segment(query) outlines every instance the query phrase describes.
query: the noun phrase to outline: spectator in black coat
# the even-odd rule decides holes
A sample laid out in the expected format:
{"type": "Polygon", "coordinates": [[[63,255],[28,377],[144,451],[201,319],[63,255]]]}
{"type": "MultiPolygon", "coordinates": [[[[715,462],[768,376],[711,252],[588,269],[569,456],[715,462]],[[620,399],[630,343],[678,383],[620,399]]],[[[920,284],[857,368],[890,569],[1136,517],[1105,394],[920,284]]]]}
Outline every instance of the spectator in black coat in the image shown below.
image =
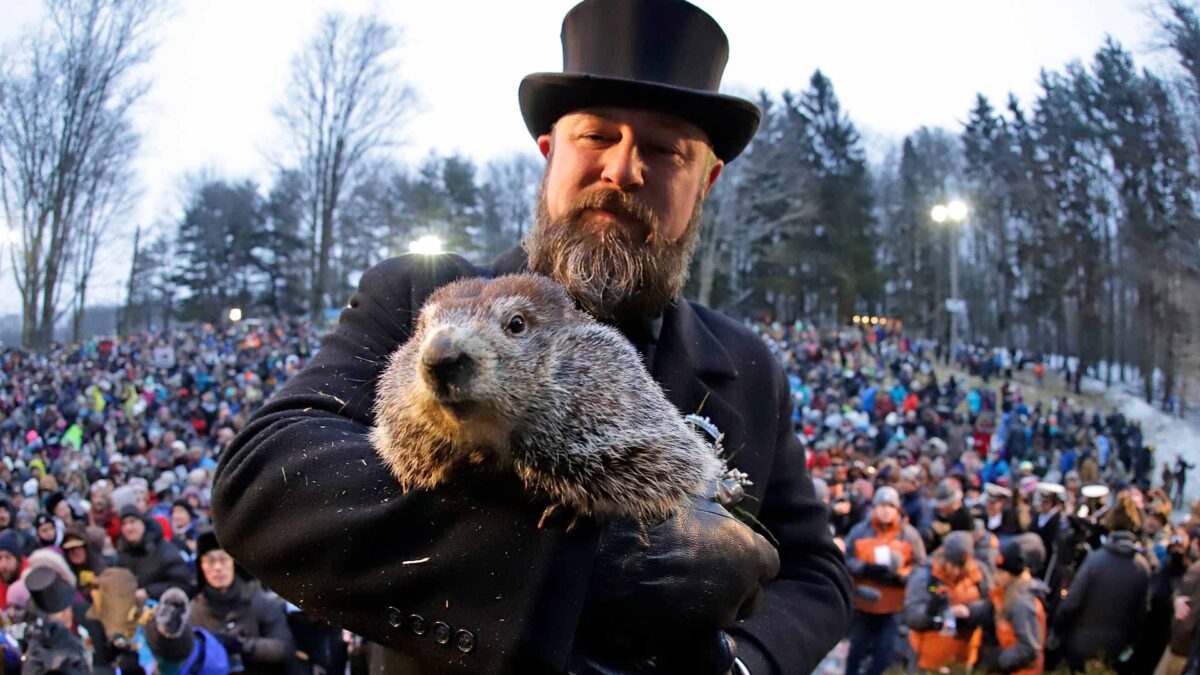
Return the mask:
{"type": "Polygon", "coordinates": [[[1151,574],[1151,567],[1143,552],[1139,551],[1137,534],[1140,524],[1138,510],[1128,495],[1122,495],[1106,517],[1104,524],[1109,532],[1106,543],[1099,549],[1089,553],[1070,584],[1067,596],[1057,608],[1054,623],[1063,643],[1066,657],[1072,670],[1083,670],[1086,662],[1101,657],[1110,667],[1116,667],[1127,648],[1135,644],[1139,637],[1138,631],[1148,611],[1148,591],[1151,574]]]}
{"type": "Polygon", "coordinates": [[[135,506],[129,505],[120,511],[120,541],[118,545],[117,565],[132,570],[139,583],[138,596],[140,600],[158,599],[165,590],[174,586],[188,591],[193,587],[191,573],[186,562],[177,548],[168,541],[164,540],[160,528],[150,527],[135,506]]]}

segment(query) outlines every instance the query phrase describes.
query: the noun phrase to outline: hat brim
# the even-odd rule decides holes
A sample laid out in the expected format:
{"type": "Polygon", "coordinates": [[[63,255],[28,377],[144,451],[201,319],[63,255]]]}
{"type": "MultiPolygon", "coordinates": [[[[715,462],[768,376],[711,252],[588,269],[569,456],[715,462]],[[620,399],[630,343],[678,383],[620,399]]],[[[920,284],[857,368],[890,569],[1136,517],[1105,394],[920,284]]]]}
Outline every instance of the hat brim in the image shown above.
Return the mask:
{"type": "Polygon", "coordinates": [[[751,141],[761,121],[761,112],[754,104],[741,98],[654,83],[578,74],[558,73],[535,73],[523,78],[519,88],[519,103],[527,129],[534,138],[549,132],[554,123],[565,114],[582,109],[606,106],[648,109],[675,115],[696,125],[707,134],[714,152],[719,159],[727,162],[737,157],[751,141]]]}

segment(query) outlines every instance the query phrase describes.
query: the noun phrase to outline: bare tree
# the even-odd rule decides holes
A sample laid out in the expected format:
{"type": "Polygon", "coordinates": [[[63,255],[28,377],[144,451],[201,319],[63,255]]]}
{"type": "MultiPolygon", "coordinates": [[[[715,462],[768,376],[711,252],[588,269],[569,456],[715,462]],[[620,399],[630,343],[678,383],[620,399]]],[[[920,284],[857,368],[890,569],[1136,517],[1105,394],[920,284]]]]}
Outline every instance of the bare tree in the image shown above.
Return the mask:
{"type": "Polygon", "coordinates": [[[22,299],[22,342],[29,346],[46,345],[52,338],[55,324],[66,310],[62,294],[64,283],[74,277],[71,295],[80,309],[84,301],[95,254],[111,221],[123,213],[129,203],[129,166],[138,141],[129,124],[130,107],[144,94],[147,85],[134,79],[132,71],[148,58],[151,48],[145,36],[164,5],[158,0],[47,0],[48,22],[44,29],[21,42],[15,52],[0,60],[8,66],[0,74],[0,201],[6,218],[20,231],[20,242],[11,249],[13,273],[22,299]]]}
{"type": "Polygon", "coordinates": [[[395,66],[388,57],[398,44],[398,31],[371,14],[352,20],[336,12],[323,17],[313,38],[293,60],[291,79],[284,103],[275,110],[276,116],[283,123],[295,147],[301,173],[306,177],[308,197],[307,212],[312,235],[311,278],[309,309],[314,320],[321,321],[330,287],[331,266],[330,261],[339,202],[355,171],[361,167],[366,156],[394,142],[415,97],[413,91],[395,77],[395,66]]]}

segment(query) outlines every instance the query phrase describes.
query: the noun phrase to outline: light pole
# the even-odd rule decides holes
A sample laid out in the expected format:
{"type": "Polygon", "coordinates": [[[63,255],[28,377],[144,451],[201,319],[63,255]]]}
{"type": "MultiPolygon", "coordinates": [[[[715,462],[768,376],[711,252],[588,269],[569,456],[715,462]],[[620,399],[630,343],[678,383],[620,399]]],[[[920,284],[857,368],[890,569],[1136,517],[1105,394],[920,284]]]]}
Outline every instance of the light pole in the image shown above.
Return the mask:
{"type": "Polygon", "coordinates": [[[950,292],[951,298],[946,300],[946,308],[949,314],[950,334],[948,349],[948,361],[953,366],[957,343],[958,315],[965,311],[965,302],[959,297],[958,257],[960,225],[966,218],[968,210],[966,204],[960,200],[953,200],[945,204],[937,204],[932,208],[931,217],[939,225],[949,222],[951,231],[950,281],[951,287],[950,292]]]}

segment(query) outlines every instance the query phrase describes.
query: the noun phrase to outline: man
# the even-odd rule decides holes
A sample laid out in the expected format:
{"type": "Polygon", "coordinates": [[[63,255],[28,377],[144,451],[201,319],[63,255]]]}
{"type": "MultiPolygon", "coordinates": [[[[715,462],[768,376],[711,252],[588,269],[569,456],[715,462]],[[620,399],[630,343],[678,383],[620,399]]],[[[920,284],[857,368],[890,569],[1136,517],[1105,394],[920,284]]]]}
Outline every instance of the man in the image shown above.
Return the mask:
{"type": "Polygon", "coordinates": [[[933,549],[939,548],[948,534],[953,531],[959,531],[970,532],[973,528],[973,519],[969,510],[963,503],[963,493],[956,480],[952,478],[942,480],[937,486],[934,497],[935,501],[934,518],[931,528],[929,547],[933,549]]]}
{"type": "Polygon", "coordinates": [[[1062,640],[1067,661],[1072,670],[1083,670],[1088,661],[1099,657],[1118,672],[1126,672],[1124,651],[1137,642],[1148,608],[1148,591],[1152,572],[1150,564],[1140,549],[1137,534],[1140,528],[1140,516],[1131,496],[1126,493],[1120,495],[1104,517],[1103,524],[1109,535],[1102,547],[1089,553],[1071,581],[1066,597],[1059,605],[1054,616],[1056,631],[1062,640]]]}
{"type": "MultiPolygon", "coordinates": [[[[1058,547],[1064,525],[1062,500],[1066,490],[1059,484],[1042,482],[1037,485],[1036,504],[1038,512],[1034,525],[1034,530],[1041,539],[1048,558],[1047,565],[1057,566],[1062,562],[1059,557],[1070,552],[1060,552],[1058,547]]],[[[1036,577],[1046,577],[1047,568],[1032,570],[1036,577]]]]}
{"type": "Polygon", "coordinates": [[[203,532],[198,539],[198,593],[191,603],[190,620],[192,624],[208,631],[219,639],[231,657],[242,660],[246,673],[282,673],[295,652],[293,637],[288,625],[283,600],[263,590],[256,581],[244,579],[236,573],[235,564],[229,554],[220,548],[212,532],[203,532]]]}
{"type": "Polygon", "coordinates": [[[991,533],[1003,539],[1023,532],[1011,507],[1012,491],[1002,486],[992,483],[987,483],[984,489],[985,501],[984,499],[985,523],[986,529],[991,533]]]}
{"type": "Polygon", "coordinates": [[[131,504],[122,509],[119,515],[120,525],[120,539],[118,543],[117,565],[131,570],[137,578],[139,586],[137,591],[138,599],[143,602],[149,599],[157,600],[165,590],[172,587],[191,588],[191,574],[185,561],[176,547],[164,539],[159,529],[148,526],[144,516],[131,504]]]}
{"type": "Polygon", "coordinates": [[[410,337],[414,314],[433,290],[455,279],[489,274],[454,256],[397,258],[369,270],[316,357],[255,415],[221,457],[212,495],[220,544],[270,587],[306,610],[383,644],[389,672],[541,672],[629,670],[652,662],[660,673],[808,673],[846,631],[850,584],[805,467],[805,455],[792,429],[789,383],[765,344],[738,322],[679,299],[707,190],[752,137],[760,114],[751,103],[716,93],[727,52],[726,37],[712,18],[681,0],[586,0],[567,14],[562,31],[566,72],[530,75],[519,95],[524,119],[547,161],[534,224],[523,246],[496,262],[494,274],[530,269],[561,282],[583,309],[623,330],[678,410],[710,417],[734,452],[731,463],[755,481],[743,506],[778,543],[777,553],[763,538],[708,500],[697,499],[675,517],[645,528],[623,521],[537,529],[541,508],[512,475],[464,476],[435,491],[402,493],[369,444],[375,386],[390,354],[410,337]]]}
{"type": "Polygon", "coordinates": [[[909,629],[909,641],[916,657],[916,665],[920,670],[939,672],[954,666],[969,667],[975,663],[981,636],[978,623],[970,620],[972,608],[979,612],[981,600],[987,596],[983,573],[971,553],[974,543],[970,532],[956,531],[948,534],[941,548],[934,552],[930,565],[918,569],[909,577],[904,598],[905,622],[909,629]]]}
{"type": "Polygon", "coordinates": [[[996,572],[996,583],[989,593],[990,603],[984,608],[991,613],[991,619],[985,622],[983,639],[975,671],[990,673],[1014,673],[1018,675],[1040,675],[1043,671],[1047,627],[1044,609],[1035,592],[1035,583],[1025,561],[1021,547],[1013,541],[1002,549],[996,572]]]}
{"type": "Polygon", "coordinates": [[[847,675],[857,675],[867,659],[871,660],[867,672],[873,675],[879,675],[891,665],[898,629],[896,616],[903,608],[906,582],[914,566],[924,566],[926,557],[924,546],[917,530],[901,519],[901,504],[899,494],[891,486],[882,486],[873,495],[871,518],[853,527],[845,542],[848,567],[861,593],[856,600],[850,633],[850,648],[846,664],[847,675]]]}

